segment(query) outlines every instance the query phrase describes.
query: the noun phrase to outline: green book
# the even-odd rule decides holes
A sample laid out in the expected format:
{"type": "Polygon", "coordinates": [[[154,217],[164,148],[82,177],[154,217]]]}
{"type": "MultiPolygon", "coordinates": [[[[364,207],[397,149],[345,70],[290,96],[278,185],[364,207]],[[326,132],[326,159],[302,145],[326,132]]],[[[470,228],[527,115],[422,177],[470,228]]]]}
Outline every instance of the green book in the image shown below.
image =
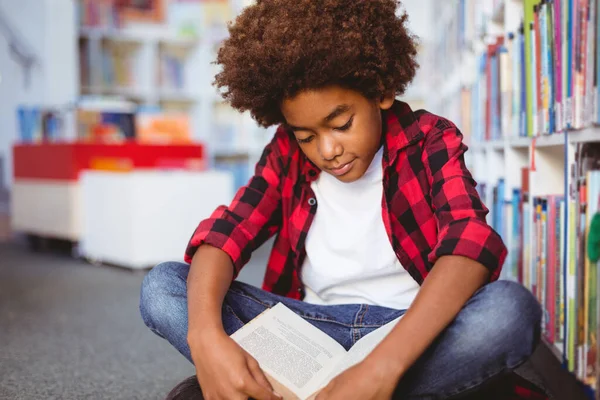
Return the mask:
{"type": "Polygon", "coordinates": [[[535,117],[533,114],[533,102],[537,100],[534,97],[533,89],[535,84],[532,80],[534,71],[531,69],[536,67],[533,64],[534,55],[532,53],[532,36],[530,33],[530,26],[534,20],[534,6],[540,3],[540,0],[524,0],[524,26],[525,48],[525,65],[526,71],[525,75],[526,99],[526,128],[527,136],[533,136],[533,120],[535,117]]]}

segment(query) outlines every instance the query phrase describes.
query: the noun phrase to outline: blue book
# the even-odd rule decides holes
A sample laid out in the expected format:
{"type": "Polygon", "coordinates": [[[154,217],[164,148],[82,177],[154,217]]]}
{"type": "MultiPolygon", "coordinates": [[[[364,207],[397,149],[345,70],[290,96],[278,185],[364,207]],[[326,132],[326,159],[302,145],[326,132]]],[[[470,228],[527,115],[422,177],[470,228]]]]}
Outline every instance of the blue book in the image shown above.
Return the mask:
{"type": "Polygon", "coordinates": [[[532,66],[530,74],[530,79],[532,90],[532,112],[530,117],[533,121],[532,128],[532,132],[527,133],[530,136],[537,136],[539,129],[537,122],[538,121],[537,117],[538,113],[537,106],[537,95],[538,91],[537,84],[537,68],[534,67],[537,65],[536,43],[535,32],[533,21],[529,26],[530,46],[531,59],[532,66]]]}
{"type": "Polygon", "coordinates": [[[499,90],[498,73],[498,52],[496,52],[490,57],[491,85],[490,101],[491,117],[491,126],[490,139],[494,140],[499,138],[499,128],[498,128],[500,120],[497,110],[498,110],[498,94],[499,90]]]}
{"type": "Polygon", "coordinates": [[[480,67],[477,86],[477,105],[477,109],[476,116],[477,120],[476,127],[476,138],[478,142],[483,142],[485,139],[485,109],[485,100],[488,93],[486,93],[486,64],[488,61],[487,54],[483,53],[480,58],[480,67]]]}

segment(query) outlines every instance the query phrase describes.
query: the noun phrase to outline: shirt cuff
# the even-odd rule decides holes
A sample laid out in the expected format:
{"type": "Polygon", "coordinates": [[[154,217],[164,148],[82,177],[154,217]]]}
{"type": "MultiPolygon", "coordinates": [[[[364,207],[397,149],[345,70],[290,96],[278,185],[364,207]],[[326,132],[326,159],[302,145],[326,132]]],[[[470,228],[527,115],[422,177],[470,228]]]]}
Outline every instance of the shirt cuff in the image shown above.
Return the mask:
{"type": "Polygon", "coordinates": [[[448,255],[454,255],[463,256],[478,262],[488,269],[492,273],[490,281],[494,281],[498,279],[507,254],[507,250],[499,234],[492,229],[487,223],[473,218],[465,218],[457,220],[451,222],[440,231],[438,243],[429,256],[430,263],[434,264],[440,257],[448,255]]]}

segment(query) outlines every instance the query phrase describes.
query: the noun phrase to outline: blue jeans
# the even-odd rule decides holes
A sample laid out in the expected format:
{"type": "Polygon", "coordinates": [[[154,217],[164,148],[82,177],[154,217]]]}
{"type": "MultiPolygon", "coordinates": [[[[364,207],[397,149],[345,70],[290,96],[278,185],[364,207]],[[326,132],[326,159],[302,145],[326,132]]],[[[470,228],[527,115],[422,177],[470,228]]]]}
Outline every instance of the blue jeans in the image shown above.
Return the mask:
{"type": "MultiPolygon", "coordinates": [[[[519,284],[507,281],[497,281],[483,287],[469,300],[453,322],[449,325],[402,379],[399,384],[397,394],[401,399],[443,399],[474,391],[485,383],[512,370],[529,358],[539,341],[540,331],[541,308],[534,296],[519,284]]],[[[365,304],[321,306],[279,296],[240,282],[233,282],[225,298],[222,311],[223,325],[228,335],[233,333],[266,309],[280,302],[284,304],[303,318],[329,335],[347,349],[367,334],[402,315],[406,311],[365,304]]],[[[188,318],[187,313],[187,280],[189,265],[181,263],[170,262],[158,265],[147,274],[142,284],[140,309],[144,322],[154,333],[164,338],[191,362],[190,350],[187,343],[188,318]]]]}

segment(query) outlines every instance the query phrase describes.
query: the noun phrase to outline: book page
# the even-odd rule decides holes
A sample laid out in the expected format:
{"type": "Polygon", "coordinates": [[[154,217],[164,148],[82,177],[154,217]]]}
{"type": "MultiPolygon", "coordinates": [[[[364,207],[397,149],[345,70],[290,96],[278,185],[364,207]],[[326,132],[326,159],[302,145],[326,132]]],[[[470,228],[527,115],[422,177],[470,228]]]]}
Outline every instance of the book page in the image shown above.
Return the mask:
{"type": "Polygon", "coordinates": [[[371,353],[375,348],[393,329],[402,317],[401,316],[365,336],[355,343],[347,353],[335,367],[331,375],[327,378],[324,386],[336,376],[365,359],[367,355],[371,353]]]}
{"type": "Polygon", "coordinates": [[[296,396],[301,399],[305,399],[322,385],[323,378],[331,374],[334,368],[346,354],[345,349],[329,336],[304,320],[282,304],[280,303],[266,311],[236,332],[231,336],[239,345],[256,359],[265,373],[292,392],[296,396]]]}

